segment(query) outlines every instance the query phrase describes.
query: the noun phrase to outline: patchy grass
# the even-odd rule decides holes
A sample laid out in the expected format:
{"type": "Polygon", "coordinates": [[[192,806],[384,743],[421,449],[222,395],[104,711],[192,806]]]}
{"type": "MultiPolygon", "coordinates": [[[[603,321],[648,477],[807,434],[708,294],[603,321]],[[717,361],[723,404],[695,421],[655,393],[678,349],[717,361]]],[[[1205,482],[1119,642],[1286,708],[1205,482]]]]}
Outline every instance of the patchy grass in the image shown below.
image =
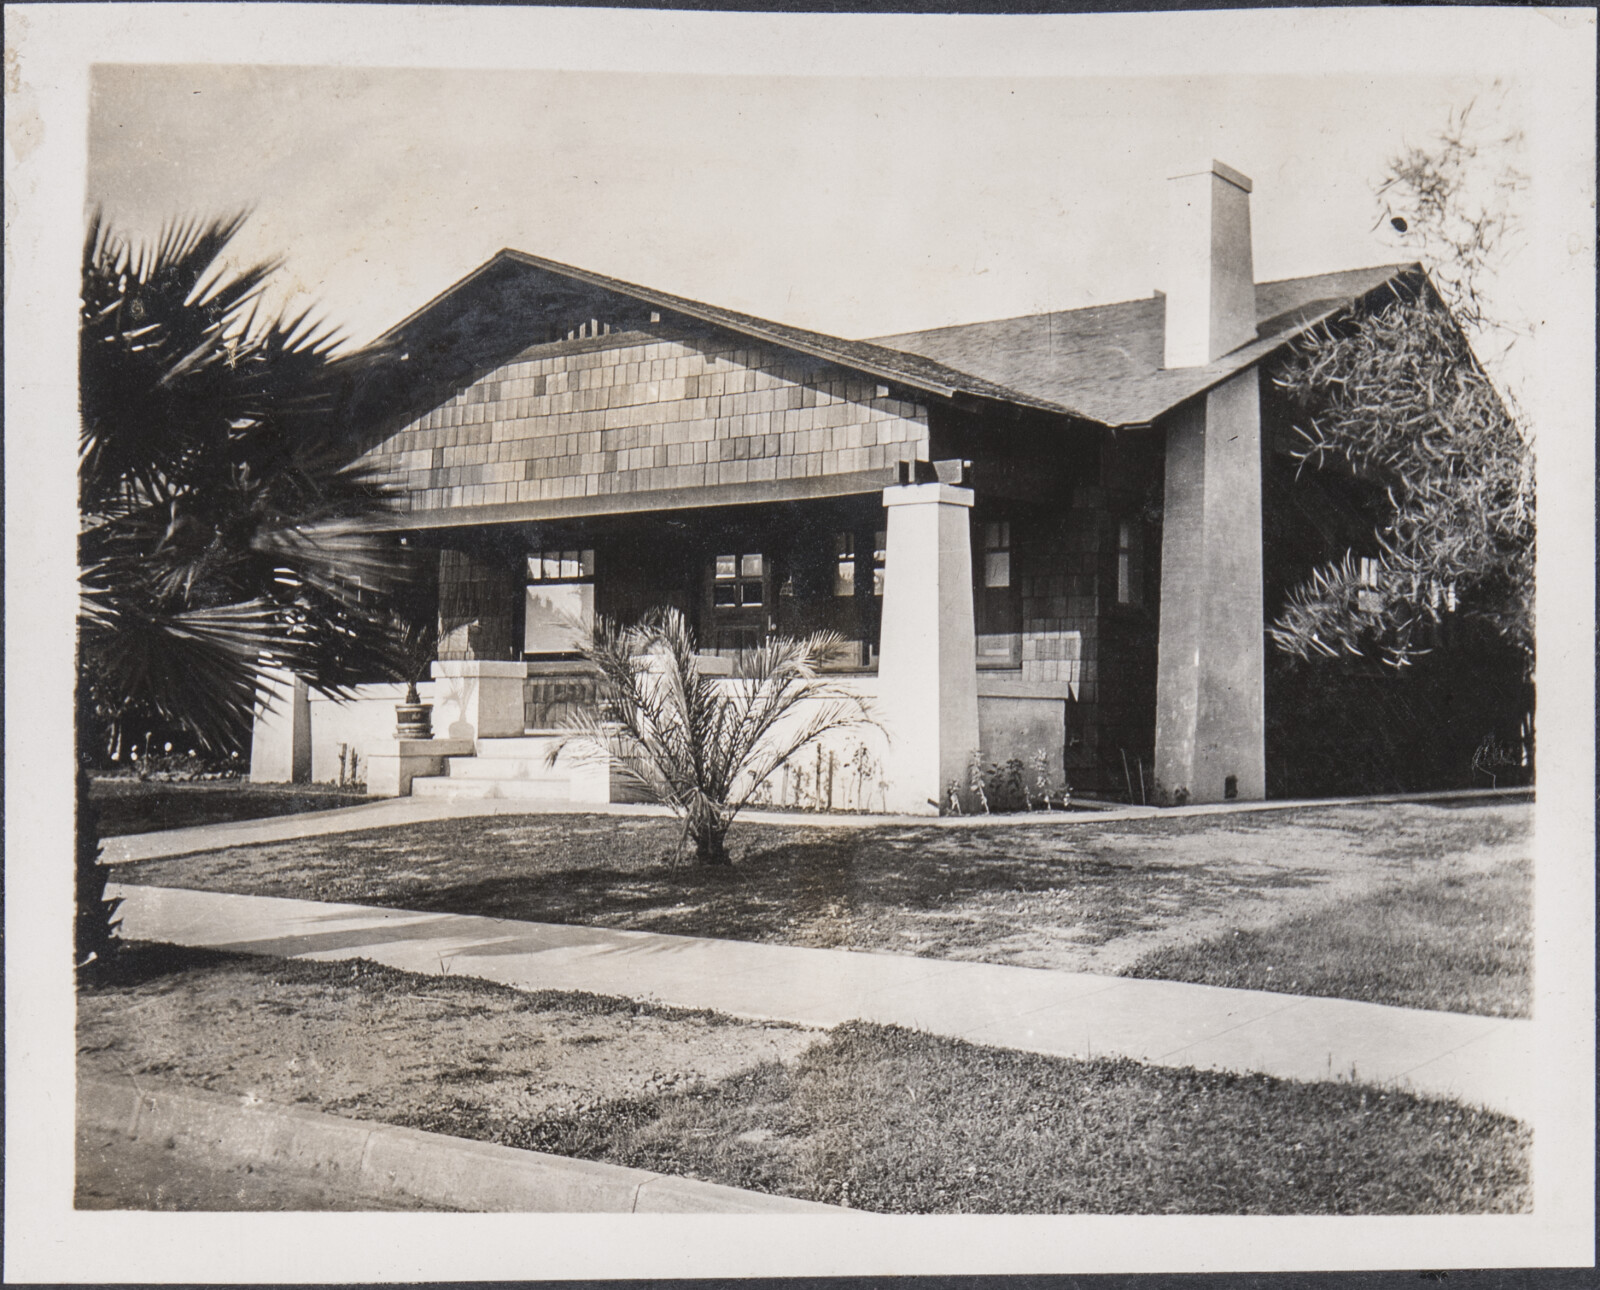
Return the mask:
{"type": "Polygon", "coordinates": [[[362,962],[291,962],[212,952],[139,945],[79,995],[79,1068],[226,1091],[395,1123],[891,1213],[1470,1213],[1519,1211],[1528,1207],[1528,1131],[1503,1116],[1367,1087],[1148,1067],[1126,1060],[1073,1061],[991,1049],[894,1028],[851,1023],[825,1035],[622,1000],[553,992],[527,995],[472,978],[418,976],[362,962]]]}
{"type": "Polygon", "coordinates": [[[302,813],[356,805],[372,800],[366,795],[330,785],[296,784],[254,784],[238,781],[164,781],[120,778],[95,778],[91,783],[91,799],[99,812],[101,836],[113,837],[195,826],[302,813]]]}
{"type": "Polygon", "coordinates": [[[1529,1016],[1532,966],[1532,865],[1525,860],[1500,864],[1486,872],[1426,877],[1346,900],[1257,929],[1241,930],[1195,943],[1159,949],[1139,960],[1125,975],[1306,995],[1347,998],[1411,1007],[1518,1017],[1529,1016]]]}
{"type": "Polygon", "coordinates": [[[596,1114],[545,1120],[506,1140],[522,1145],[882,1212],[1312,1214],[1505,1212],[1527,1208],[1527,1132],[1495,1113],[1351,1085],[1301,1084],[1259,1076],[1149,1067],[1126,1059],[1077,1061],[992,1049],[896,1028],[856,1022],[839,1027],[791,1066],[769,1064],[716,1085],[601,1108],[596,1114]]]}
{"type": "MultiPolygon", "coordinates": [[[[671,820],[593,815],[476,817],[309,838],[120,866],[118,878],[134,882],[816,947],[858,949],[1071,970],[1120,972],[1156,949],[1274,923],[1346,899],[1449,874],[1471,874],[1526,855],[1532,807],[1522,802],[1447,810],[1418,805],[1308,809],[1267,814],[952,828],[915,824],[857,829],[739,823],[732,834],[738,862],[729,870],[669,865],[678,830],[671,820]]],[[[1473,922],[1441,926],[1438,935],[1470,943],[1486,926],[1473,922]]],[[[1435,914],[1448,919],[1455,907],[1438,903],[1435,914]]],[[[1526,975],[1507,988],[1527,994],[1526,975]]]]}

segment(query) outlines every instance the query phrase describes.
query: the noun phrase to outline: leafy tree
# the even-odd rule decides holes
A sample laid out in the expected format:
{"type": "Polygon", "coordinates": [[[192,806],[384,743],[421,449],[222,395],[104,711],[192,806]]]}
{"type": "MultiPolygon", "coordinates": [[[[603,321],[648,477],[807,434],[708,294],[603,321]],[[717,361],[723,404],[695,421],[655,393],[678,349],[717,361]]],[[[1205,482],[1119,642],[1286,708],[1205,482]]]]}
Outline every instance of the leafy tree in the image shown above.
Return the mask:
{"type": "Polygon", "coordinates": [[[83,252],[80,324],[80,606],[78,620],[79,852],[79,962],[107,950],[111,931],[83,764],[118,744],[122,731],[155,725],[179,731],[209,752],[236,749],[249,729],[262,665],[287,667],[332,690],[395,672],[395,641],[383,601],[406,576],[396,549],[372,521],[391,505],[385,485],[351,465],[357,449],[345,415],[350,399],[381,357],[371,350],[338,356],[338,336],[300,316],[261,317],[260,292],[277,265],[267,262],[231,272],[221,258],[245,216],[172,223],[153,244],[133,245],[94,216],[83,252]]]}
{"type": "Polygon", "coordinates": [[[723,866],[731,863],[724,840],[736,816],[762,785],[791,759],[833,730],[872,723],[863,700],[818,670],[843,644],[839,637],[824,632],[801,639],[778,637],[737,656],[731,677],[710,676],[700,668],[694,635],[679,610],[656,611],[631,628],[601,620],[582,651],[600,674],[600,701],[596,712],[580,712],[568,720],[569,734],[550,755],[551,762],[576,741],[593,755],[599,750],[634,785],[670,808],[682,820],[684,841],[693,841],[698,863],[723,866]]]}
{"type": "Polygon", "coordinates": [[[1424,258],[1429,280],[1414,290],[1395,290],[1383,304],[1318,330],[1295,348],[1275,378],[1295,402],[1301,468],[1339,467],[1382,489],[1387,504],[1375,538],[1379,556],[1362,560],[1351,552],[1320,567],[1290,593],[1270,633],[1279,649],[1302,658],[1376,657],[1399,668],[1430,649],[1447,617],[1483,624],[1519,649],[1531,670],[1533,652],[1535,517],[1531,438],[1486,372],[1474,343],[1495,347],[1512,328],[1498,318],[1485,284],[1516,233],[1513,197],[1525,181],[1508,160],[1495,170],[1492,158],[1509,156],[1516,135],[1480,142],[1462,110],[1427,147],[1411,147],[1395,158],[1376,192],[1393,227],[1424,258]]]}

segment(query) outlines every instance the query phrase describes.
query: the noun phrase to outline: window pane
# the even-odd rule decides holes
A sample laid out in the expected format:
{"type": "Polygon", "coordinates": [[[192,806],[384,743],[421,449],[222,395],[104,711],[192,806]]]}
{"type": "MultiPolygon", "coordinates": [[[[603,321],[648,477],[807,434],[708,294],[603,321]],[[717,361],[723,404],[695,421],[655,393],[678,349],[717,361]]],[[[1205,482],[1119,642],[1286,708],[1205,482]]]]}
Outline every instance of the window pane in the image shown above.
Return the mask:
{"type": "Polygon", "coordinates": [[[539,554],[528,555],[526,563],[528,580],[533,581],[542,580],[542,561],[539,554]]]}
{"type": "Polygon", "coordinates": [[[718,555],[715,560],[715,578],[720,579],[731,579],[737,576],[737,555],[718,555]]]}
{"type": "Polygon", "coordinates": [[[853,557],[847,558],[841,557],[836,566],[834,585],[834,595],[841,597],[853,596],[855,587],[855,563],[853,557]]]}
{"type": "Polygon", "coordinates": [[[580,561],[580,553],[576,551],[566,551],[562,553],[561,570],[561,577],[569,579],[579,577],[580,561]]]}
{"type": "Polygon", "coordinates": [[[748,578],[753,577],[760,578],[763,573],[763,557],[759,554],[747,554],[742,556],[740,572],[741,576],[748,578]]]}
{"type": "Polygon", "coordinates": [[[581,559],[580,576],[591,578],[594,574],[594,549],[584,549],[581,553],[581,559]]]}
{"type": "Polygon", "coordinates": [[[1131,551],[1131,526],[1126,522],[1119,524],[1118,543],[1119,551],[1131,551]]]}
{"type": "Polygon", "coordinates": [[[1129,604],[1133,602],[1131,555],[1125,550],[1119,553],[1117,565],[1117,599],[1119,604],[1129,604]]]}
{"type": "Polygon", "coordinates": [[[543,577],[548,580],[555,580],[561,576],[560,567],[560,552],[546,552],[542,554],[543,577]]]}
{"type": "Polygon", "coordinates": [[[725,583],[714,586],[714,604],[719,607],[737,606],[737,585],[732,583],[725,583]]]}
{"type": "Polygon", "coordinates": [[[1009,549],[1009,541],[1008,524],[1003,522],[989,522],[984,524],[984,549],[992,551],[1009,549]]]}
{"type": "Polygon", "coordinates": [[[984,574],[986,587],[997,588],[1009,587],[1011,583],[1010,566],[1010,552],[1005,549],[986,552],[984,574]]]}
{"type": "Polygon", "coordinates": [[[755,582],[746,582],[741,584],[741,603],[745,606],[760,606],[762,602],[762,584],[758,581],[755,582]]]}

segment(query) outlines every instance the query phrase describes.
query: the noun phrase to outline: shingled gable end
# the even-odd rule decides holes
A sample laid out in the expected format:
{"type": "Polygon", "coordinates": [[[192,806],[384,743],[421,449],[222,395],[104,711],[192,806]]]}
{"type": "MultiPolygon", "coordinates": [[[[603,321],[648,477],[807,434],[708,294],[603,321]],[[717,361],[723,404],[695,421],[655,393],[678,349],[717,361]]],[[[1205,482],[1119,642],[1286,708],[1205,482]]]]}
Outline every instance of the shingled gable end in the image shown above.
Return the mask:
{"type": "Polygon", "coordinates": [[[947,805],[974,749],[993,761],[1015,757],[1077,787],[1193,801],[1263,796],[1261,469],[1280,427],[1258,368],[1298,334],[1384,292],[1421,290],[1420,269],[1403,264],[1254,285],[1250,280],[1248,179],[1217,163],[1177,180],[1175,246],[1192,257],[1166,291],[1143,300],[856,341],[809,332],[506,249],[386,334],[387,375],[363,396],[364,462],[391,475],[404,495],[395,523],[438,573],[439,660],[433,665],[434,744],[396,743],[387,688],[341,704],[316,696],[258,734],[258,774],[271,760],[323,779],[341,744],[364,749],[373,791],[607,799],[619,791],[607,775],[542,756],[567,704],[590,702],[593,686],[573,651],[573,622],[673,605],[688,615],[708,656],[728,656],[772,634],[836,630],[850,645],[840,673],[871,699],[883,730],[850,733],[768,787],[776,802],[926,813],[947,805]]]}

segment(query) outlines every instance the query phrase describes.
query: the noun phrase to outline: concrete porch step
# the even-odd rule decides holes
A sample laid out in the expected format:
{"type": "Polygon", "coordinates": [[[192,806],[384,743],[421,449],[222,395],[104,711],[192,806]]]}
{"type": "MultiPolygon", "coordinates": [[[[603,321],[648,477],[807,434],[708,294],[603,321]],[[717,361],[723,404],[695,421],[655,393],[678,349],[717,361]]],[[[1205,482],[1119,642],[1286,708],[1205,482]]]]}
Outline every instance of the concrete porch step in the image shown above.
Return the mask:
{"type": "Polygon", "coordinates": [[[460,756],[447,758],[446,773],[450,778],[480,780],[558,780],[565,784],[570,777],[565,767],[558,768],[550,766],[544,757],[513,758],[507,756],[485,757],[460,756]]]}
{"type": "Polygon", "coordinates": [[[561,733],[535,732],[521,736],[489,737],[476,740],[476,756],[481,759],[492,760],[504,759],[542,761],[550,752],[558,747],[567,736],[561,733]]]}
{"type": "Polygon", "coordinates": [[[571,798],[571,782],[565,777],[541,780],[472,778],[443,776],[413,778],[411,785],[412,797],[452,800],[524,799],[551,801],[565,801],[571,798]]]}

